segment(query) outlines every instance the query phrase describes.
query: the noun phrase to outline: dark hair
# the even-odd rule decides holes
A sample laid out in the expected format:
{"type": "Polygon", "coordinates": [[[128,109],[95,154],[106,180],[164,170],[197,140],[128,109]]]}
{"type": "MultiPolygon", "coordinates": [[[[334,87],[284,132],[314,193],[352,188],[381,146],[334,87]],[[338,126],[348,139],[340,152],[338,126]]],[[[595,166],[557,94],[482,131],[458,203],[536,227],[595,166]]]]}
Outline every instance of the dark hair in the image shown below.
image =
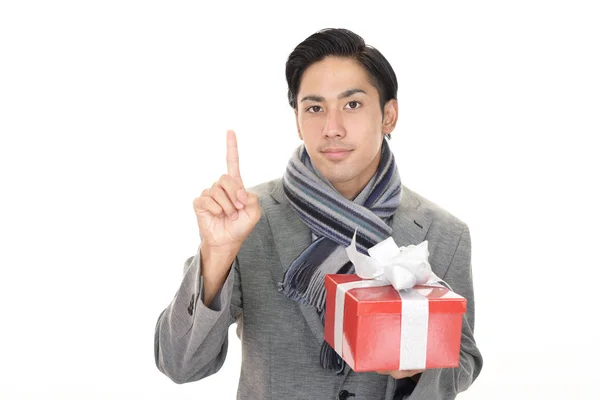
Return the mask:
{"type": "Polygon", "coordinates": [[[335,29],[331,28],[318,31],[310,36],[297,46],[289,56],[286,65],[286,77],[288,85],[288,100],[291,107],[297,109],[297,99],[300,81],[305,70],[314,63],[322,60],[328,56],[346,57],[354,59],[364,67],[368,74],[373,85],[378,91],[382,113],[385,105],[389,100],[397,98],[398,83],[393,68],[387,60],[378,50],[373,47],[366,45],[362,37],[347,29],[335,29]]]}

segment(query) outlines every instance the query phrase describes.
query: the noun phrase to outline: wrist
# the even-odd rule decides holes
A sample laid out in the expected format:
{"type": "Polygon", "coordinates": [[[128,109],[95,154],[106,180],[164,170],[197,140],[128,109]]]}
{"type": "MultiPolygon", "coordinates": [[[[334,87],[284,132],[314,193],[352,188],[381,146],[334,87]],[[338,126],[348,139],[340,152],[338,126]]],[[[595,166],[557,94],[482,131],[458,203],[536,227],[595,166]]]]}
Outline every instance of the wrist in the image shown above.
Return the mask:
{"type": "Polygon", "coordinates": [[[240,247],[238,246],[212,246],[202,242],[199,248],[202,260],[207,262],[211,264],[215,264],[232,263],[239,251],[240,247]]]}
{"type": "Polygon", "coordinates": [[[200,247],[201,266],[201,273],[203,277],[211,282],[219,282],[224,281],[228,274],[231,266],[236,258],[239,249],[233,248],[213,247],[202,243],[200,247]]]}

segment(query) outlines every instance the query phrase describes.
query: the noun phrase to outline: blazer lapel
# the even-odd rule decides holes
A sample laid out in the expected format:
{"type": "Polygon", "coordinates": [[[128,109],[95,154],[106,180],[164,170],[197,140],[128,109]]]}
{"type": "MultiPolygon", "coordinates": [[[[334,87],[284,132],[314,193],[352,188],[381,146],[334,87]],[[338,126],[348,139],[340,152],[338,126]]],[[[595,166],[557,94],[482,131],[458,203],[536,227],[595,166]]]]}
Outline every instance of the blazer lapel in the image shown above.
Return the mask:
{"type": "MultiPolygon", "coordinates": [[[[280,265],[271,265],[271,271],[272,279],[277,283],[282,282],[285,273],[291,264],[312,242],[312,236],[309,229],[298,216],[285,197],[283,190],[283,182],[281,179],[275,186],[270,195],[279,203],[267,206],[263,209],[272,231],[274,244],[280,260],[280,265]]],[[[321,345],[324,340],[324,335],[323,324],[315,308],[304,304],[297,303],[309,327],[313,333],[318,344],[321,345]]]]}
{"type": "Polygon", "coordinates": [[[274,244],[280,260],[280,265],[271,265],[272,278],[278,282],[282,282],[284,274],[292,263],[300,254],[304,250],[309,246],[312,241],[311,233],[308,227],[304,224],[283,194],[283,186],[282,181],[279,181],[271,194],[279,203],[263,206],[263,211],[266,216],[272,232],[274,244]]]}
{"type": "Polygon", "coordinates": [[[402,188],[402,196],[401,203],[394,215],[392,226],[393,231],[392,236],[399,247],[419,244],[424,240],[431,224],[432,220],[429,214],[422,212],[419,208],[421,204],[419,200],[412,191],[403,185],[402,188]]]}
{"type": "MultiPolygon", "coordinates": [[[[277,204],[265,205],[263,209],[272,231],[276,251],[280,261],[280,265],[271,265],[271,271],[272,279],[277,283],[282,282],[285,273],[291,264],[312,242],[312,237],[309,228],[302,222],[285,197],[283,190],[283,181],[279,180],[270,194],[276,200],[277,204]]],[[[408,189],[403,186],[401,203],[394,215],[392,226],[393,231],[392,236],[398,246],[406,246],[419,243],[423,241],[431,223],[431,218],[418,210],[421,201],[408,189]]],[[[322,321],[314,307],[297,303],[319,345],[324,341],[324,334],[322,321]]]]}

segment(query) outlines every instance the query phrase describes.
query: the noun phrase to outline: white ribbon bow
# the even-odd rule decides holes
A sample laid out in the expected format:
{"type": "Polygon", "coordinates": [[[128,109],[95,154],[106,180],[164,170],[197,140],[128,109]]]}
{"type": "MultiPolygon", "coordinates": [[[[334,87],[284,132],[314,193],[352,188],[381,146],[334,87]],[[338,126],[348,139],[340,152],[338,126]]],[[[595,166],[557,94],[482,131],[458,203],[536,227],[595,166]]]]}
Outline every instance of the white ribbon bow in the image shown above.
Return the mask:
{"type": "Polygon", "coordinates": [[[428,261],[429,253],[427,240],[417,245],[398,247],[391,236],[385,240],[368,249],[369,256],[359,253],[356,247],[356,230],[351,243],[346,249],[347,255],[355,267],[356,274],[363,279],[371,279],[388,281],[396,290],[408,289],[420,285],[441,280],[434,274],[428,261]]]}

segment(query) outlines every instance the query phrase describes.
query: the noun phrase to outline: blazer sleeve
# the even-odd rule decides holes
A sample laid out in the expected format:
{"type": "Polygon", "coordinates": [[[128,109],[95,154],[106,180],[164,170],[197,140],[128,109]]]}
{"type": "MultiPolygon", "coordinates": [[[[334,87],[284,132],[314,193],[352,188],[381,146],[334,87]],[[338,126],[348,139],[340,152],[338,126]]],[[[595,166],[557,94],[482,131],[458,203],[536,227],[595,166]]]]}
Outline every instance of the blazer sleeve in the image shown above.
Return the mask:
{"type": "Polygon", "coordinates": [[[455,399],[459,393],[468,389],[478,376],[482,368],[483,361],[482,356],[476,345],[474,337],[475,313],[474,291],[473,287],[471,261],[471,241],[469,228],[465,225],[457,246],[455,253],[443,279],[454,291],[467,299],[467,309],[463,317],[459,366],[455,368],[429,369],[422,373],[419,380],[411,394],[403,399],[412,400],[444,400],[455,399]]]}
{"type": "Polygon", "coordinates": [[[217,294],[208,308],[204,304],[204,290],[201,272],[201,258],[198,250],[195,256],[188,258],[184,265],[184,278],[173,300],[159,316],[155,329],[155,360],[157,368],[176,383],[185,383],[199,380],[215,373],[221,368],[225,360],[228,344],[228,327],[242,315],[242,296],[239,275],[239,267],[236,259],[223,286],[217,294]]]}

